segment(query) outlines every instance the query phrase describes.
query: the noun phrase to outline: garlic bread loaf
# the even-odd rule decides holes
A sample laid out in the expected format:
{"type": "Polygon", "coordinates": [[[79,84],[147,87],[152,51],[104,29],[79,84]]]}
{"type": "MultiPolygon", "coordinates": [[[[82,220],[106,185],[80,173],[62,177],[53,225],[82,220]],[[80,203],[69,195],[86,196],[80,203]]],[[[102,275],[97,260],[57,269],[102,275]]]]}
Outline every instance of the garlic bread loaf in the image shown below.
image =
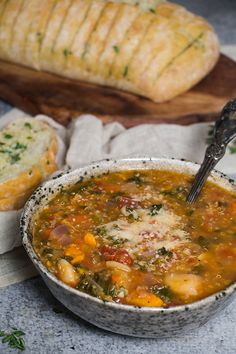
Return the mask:
{"type": "Polygon", "coordinates": [[[0,132],[0,211],[15,210],[21,208],[32,192],[43,180],[57,169],[56,159],[57,147],[57,139],[55,131],[47,124],[39,120],[28,118],[19,118],[11,123],[0,132]]]}
{"type": "Polygon", "coordinates": [[[156,102],[162,102],[170,99],[186,91],[198,82],[214,67],[219,55],[219,45],[217,37],[210,25],[203,19],[189,12],[181,6],[167,2],[155,0],[145,1],[145,6],[136,6],[134,1],[74,0],[42,0],[38,1],[20,0],[0,0],[0,59],[70,78],[113,87],[132,92],[149,98],[156,102]]]}

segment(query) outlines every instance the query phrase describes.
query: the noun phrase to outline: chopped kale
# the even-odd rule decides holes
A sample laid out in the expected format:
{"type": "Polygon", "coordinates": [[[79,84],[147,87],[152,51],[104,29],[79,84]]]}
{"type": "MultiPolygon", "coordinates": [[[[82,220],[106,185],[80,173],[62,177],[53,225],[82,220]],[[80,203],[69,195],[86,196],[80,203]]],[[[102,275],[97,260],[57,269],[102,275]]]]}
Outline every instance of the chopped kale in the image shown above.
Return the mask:
{"type": "Polygon", "coordinates": [[[141,174],[135,174],[135,175],[127,179],[127,182],[132,182],[138,185],[142,185],[144,181],[143,180],[140,175],[141,174]]]}
{"type": "Polygon", "coordinates": [[[188,189],[187,187],[179,186],[178,187],[174,189],[166,190],[162,191],[162,195],[163,194],[167,196],[175,197],[180,200],[185,200],[188,193],[188,189]]]}
{"type": "Polygon", "coordinates": [[[107,230],[105,226],[101,226],[96,229],[98,235],[103,236],[107,235],[107,230]]]}
{"type": "Polygon", "coordinates": [[[207,250],[209,247],[210,242],[209,241],[206,237],[202,236],[199,236],[196,241],[202,248],[207,250]]]}
{"type": "Polygon", "coordinates": [[[129,240],[121,238],[120,238],[113,236],[109,236],[105,239],[107,239],[111,245],[122,245],[129,240]]]}
{"type": "Polygon", "coordinates": [[[200,264],[196,265],[194,268],[193,266],[192,272],[193,274],[200,275],[204,273],[205,269],[204,265],[200,264]]]}
{"type": "Polygon", "coordinates": [[[192,216],[194,212],[194,210],[192,209],[188,210],[186,212],[187,217],[188,216],[192,216]]]}
{"type": "Polygon", "coordinates": [[[158,296],[164,301],[166,302],[170,302],[172,300],[173,296],[173,294],[171,290],[168,286],[164,286],[154,285],[151,289],[152,293],[153,293],[158,296]]]}
{"type": "Polygon", "coordinates": [[[101,299],[106,300],[108,295],[113,291],[111,287],[113,285],[111,281],[111,272],[108,270],[104,270],[99,272],[94,273],[90,272],[85,273],[81,276],[80,281],[76,288],[81,291],[85,292],[93,296],[97,297],[101,299]]]}
{"type": "Polygon", "coordinates": [[[173,253],[165,248],[166,247],[163,247],[159,249],[158,248],[157,253],[158,255],[171,258],[173,255],[173,253]]]}
{"type": "Polygon", "coordinates": [[[157,215],[162,208],[164,206],[161,204],[155,204],[151,206],[150,209],[150,215],[153,216],[157,215]]]}
{"type": "Polygon", "coordinates": [[[223,201],[218,201],[217,203],[218,207],[220,207],[224,208],[228,206],[228,203],[223,201]]]}

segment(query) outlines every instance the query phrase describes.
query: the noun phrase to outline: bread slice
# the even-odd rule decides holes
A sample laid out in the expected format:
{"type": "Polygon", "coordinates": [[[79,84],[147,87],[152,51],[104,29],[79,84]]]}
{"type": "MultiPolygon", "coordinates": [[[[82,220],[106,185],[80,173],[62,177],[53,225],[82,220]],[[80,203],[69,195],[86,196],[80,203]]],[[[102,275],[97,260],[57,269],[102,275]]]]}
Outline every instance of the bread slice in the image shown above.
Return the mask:
{"type": "Polygon", "coordinates": [[[43,180],[57,169],[56,159],[57,147],[57,139],[55,131],[44,122],[31,118],[26,117],[17,119],[11,123],[0,132],[0,210],[2,211],[18,209],[22,207],[32,192],[43,180]]]}
{"type": "MultiPolygon", "coordinates": [[[[132,92],[149,98],[156,102],[167,101],[184,92],[205,77],[216,63],[219,56],[219,43],[213,29],[204,19],[194,15],[182,7],[165,1],[151,0],[142,2],[146,6],[137,6],[136,2],[127,0],[108,1],[102,0],[43,0],[32,2],[32,7],[28,5],[26,0],[13,1],[8,0],[0,20],[0,38],[7,38],[4,43],[0,45],[0,59],[5,59],[69,78],[113,87],[132,92]],[[24,21],[22,33],[12,36],[12,24],[24,21]],[[18,2],[18,7],[12,5],[18,2]],[[12,17],[14,21],[8,19],[12,17]]],[[[3,9],[5,0],[0,0],[3,9]]]]}

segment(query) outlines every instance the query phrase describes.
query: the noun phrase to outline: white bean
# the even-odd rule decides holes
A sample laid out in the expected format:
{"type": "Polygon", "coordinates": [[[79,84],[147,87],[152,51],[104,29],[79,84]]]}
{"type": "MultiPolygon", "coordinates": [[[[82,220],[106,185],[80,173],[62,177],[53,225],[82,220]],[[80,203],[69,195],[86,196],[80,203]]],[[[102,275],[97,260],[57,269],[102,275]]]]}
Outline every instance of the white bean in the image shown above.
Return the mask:
{"type": "Polygon", "coordinates": [[[202,281],[202,277],[197,275],[191,274],[177,273],[173,273],[171,274],[166,276],[165,279],[165,283],[170,287],[172,291],[180,295],[182,299],[187,299],[190,297],[194,297],[198,295],[202,292],[203,283],[202,281]]]}
{"type": "Polygon", "coordinates": [[[78,274],[70,263],[64,259],[60,259],[58,262],[58,275],[60,279],[61,280],[68,285],[72,286],[73,287],[77,285],[79,280],[79,276],[78,274]]]}
{"type": "Polygon", "coordinates": [[[132,271],[131,270],[131,268],[127,265],[119,262],[113,261],[108,261],[107,260],[106,265],[108,268],[112,268],[122,270],[128,272],[132,271]]]}

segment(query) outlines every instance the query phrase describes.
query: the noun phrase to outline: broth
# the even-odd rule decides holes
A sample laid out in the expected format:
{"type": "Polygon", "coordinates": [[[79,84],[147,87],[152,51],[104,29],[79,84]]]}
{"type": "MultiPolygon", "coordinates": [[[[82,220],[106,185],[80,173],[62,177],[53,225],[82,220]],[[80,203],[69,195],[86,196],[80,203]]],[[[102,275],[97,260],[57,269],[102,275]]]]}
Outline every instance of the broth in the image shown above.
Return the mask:
{"type": "Polygon", "coordinates": [[[113,172],[82,181],[67,189],[62,189],[36,216],[33,227],[33,247],[43,263],[53,274],[68,285],[106,301],[139,306],[174,306],[190,303],[222,290],[236,280],[236,195],[208,181],[197,201],[192,205],[186,204],[186,197],[192,182],[192,176],[180,172],[151,170],[130,171],[113,172]]]}

